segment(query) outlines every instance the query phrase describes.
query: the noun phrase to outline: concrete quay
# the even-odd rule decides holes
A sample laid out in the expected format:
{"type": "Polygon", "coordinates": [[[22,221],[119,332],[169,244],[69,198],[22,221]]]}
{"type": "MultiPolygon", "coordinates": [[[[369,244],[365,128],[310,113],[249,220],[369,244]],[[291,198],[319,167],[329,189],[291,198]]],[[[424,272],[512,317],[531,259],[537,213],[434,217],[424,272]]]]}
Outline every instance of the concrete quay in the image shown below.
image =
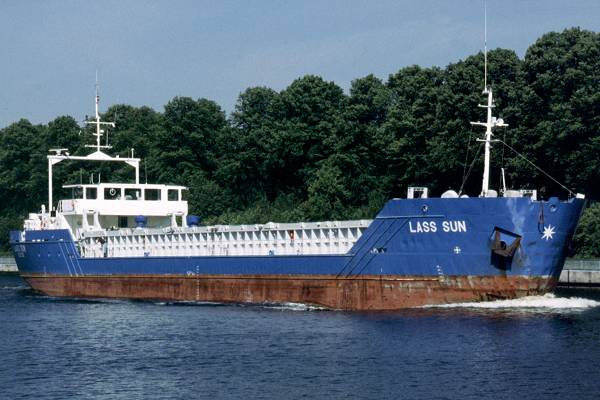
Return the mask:
{"type": "Polygon", "coordinates": [[[10,257],[0,257],[0,273],[5,272],[16,272],[18,271],[14,258],[10,257]]]}
{"type": "Polygon", "coordinates": [[[570,259],[565,262],[563,270],[560,276],[559,283],[560,286],[600,286],[600,260],[598,259],[583,260],[577,259],[570,259]]]}

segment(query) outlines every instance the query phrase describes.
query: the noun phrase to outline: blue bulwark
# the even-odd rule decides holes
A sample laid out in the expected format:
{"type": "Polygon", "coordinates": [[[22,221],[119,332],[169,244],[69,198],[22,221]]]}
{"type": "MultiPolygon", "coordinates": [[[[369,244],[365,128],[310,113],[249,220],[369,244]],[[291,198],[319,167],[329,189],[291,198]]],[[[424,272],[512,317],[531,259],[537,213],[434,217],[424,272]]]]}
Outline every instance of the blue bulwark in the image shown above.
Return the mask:
{"type": "Polygon", "coordinates": [[[9,233],[9,240],[11,243],[15,242],[19,242],[21,239],[21,231],[19,231],[11,230],[9,233]]]}
{"type": "Polygon", "coordinates": [[[59,230],[37,230],[25,231],[25,240],[28,241],[73,241],[69,230],[65,229],[61,229],[59,230]]]}

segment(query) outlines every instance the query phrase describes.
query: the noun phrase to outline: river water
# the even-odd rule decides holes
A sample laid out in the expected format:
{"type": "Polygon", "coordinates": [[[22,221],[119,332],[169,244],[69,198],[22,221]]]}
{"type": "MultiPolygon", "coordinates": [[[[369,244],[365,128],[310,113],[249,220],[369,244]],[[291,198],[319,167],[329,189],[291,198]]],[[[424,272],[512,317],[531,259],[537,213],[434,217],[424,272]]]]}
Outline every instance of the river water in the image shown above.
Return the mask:
{"type": "Polygon", "coordinates": [[[296,304],[254,306],[49,298],[33,293],[18,276],[0,276],[0,399],[247,399],[351,398],[430,399],[600,399],[600,290],[562,290],[556,294],[510,301],[425,308],[387,313],[354,313],[320,310],[296,304]]]}

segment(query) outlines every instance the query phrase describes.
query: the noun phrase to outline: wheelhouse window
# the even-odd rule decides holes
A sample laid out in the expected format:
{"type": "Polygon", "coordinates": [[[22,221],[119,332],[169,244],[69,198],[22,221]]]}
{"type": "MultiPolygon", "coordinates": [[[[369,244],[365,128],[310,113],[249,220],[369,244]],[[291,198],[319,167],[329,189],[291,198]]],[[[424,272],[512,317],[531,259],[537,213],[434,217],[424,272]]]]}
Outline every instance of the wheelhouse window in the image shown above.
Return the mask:
{"type": "Polygon", "coordinates": [[[142,190],[138,189],[128,188],[130,189],[125,189],[125,199],[128,200],[141,200],[141,191],[142,190]]]}
{"type": "Polygon", "coordinates": [[[112,187],[114,188],[105,188],[104,191],[104,199],[107,200],[119,200],[121,197],[121,190],[120,188],[116,188],[112,187]]]}
{"type": "Polygon", "coordinates": [[[85,192],[86,199],[97,199],[97,188],[87,188],[86,187],[85,192]]]}
{"type": "Polygon", "coordinates": [[[183,201],[187,201],[189,196],[189,191],[186,189],[182,189],[181,192],[181,200],[183,201]]]}
{"type": "Polygon", "coordinates": [[[160,189],[145,189],[144,194],[144,196],[145,200],[150,201],[157,201],[161,200],[161,193],[160,189]]]}
{"type": "Polygon", "coordinates": [[[179,196],[178,192],[180,192],[176,189],[168,189],[168,201],[177,201],[179,200],[179,196]]]}
{"type": "Polygon", "coordinates": [[[83,188],[81,187],[73,187],[72,190],[72,199],[83,199],[83,188]]]}

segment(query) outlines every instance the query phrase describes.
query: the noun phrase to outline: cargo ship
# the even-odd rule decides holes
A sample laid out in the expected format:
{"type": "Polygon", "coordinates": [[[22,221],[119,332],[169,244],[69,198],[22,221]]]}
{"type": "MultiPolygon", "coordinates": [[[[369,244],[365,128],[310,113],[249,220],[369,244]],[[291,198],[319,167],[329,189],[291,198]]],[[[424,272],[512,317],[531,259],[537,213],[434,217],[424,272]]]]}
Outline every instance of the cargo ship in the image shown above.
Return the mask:
{"type": "Polygon", "coordinates": [[[481,193],[475,198],[450,190],[438,198],[431,198],[427,187],[410,187],[405,199],[392,198],[372,220],[334,221],[201,226],[199,217],[188,214],[187,188],[183,186],[139,183],[140,158],[113,156],[104,152],[109,146],[100,144],[105,129],[115,123],[102,121],[99,112],[99,96],[96,88],[95,118],[85,122],[95,126],[96,143],[88,146],[96,150],[85,156],[70,155],[67,149],[52,149],[48,159],[48,204],[38,212],[30,213],[21,230],[10,232],[10,245],[21,275],[33,289],[47,295],[86,298],[109,298],[236,303],[301,303],[345,310],[390,310],[427,305],[517,297],[548,292],[554,288],[561,272],[567,250],[584,204],[584,195],[569,192],[569,198],[561,201],[558,197],[538,198],[537,190],[509,190],[504,187],[499,193],[489,187],[491,147],[494,129],[506,126],[502,120],[492,116],[493,100],[492,89],[485,84],[483,93],[486,97],[487,121],[472,123],[486,128],[482,140],[485,150],[481,193]],[[64,161],[125,163],[135,170],[134,183],[103,182],[62,186],[72,192],[70,197],[53,203],[53,166],[64,161]]]}

